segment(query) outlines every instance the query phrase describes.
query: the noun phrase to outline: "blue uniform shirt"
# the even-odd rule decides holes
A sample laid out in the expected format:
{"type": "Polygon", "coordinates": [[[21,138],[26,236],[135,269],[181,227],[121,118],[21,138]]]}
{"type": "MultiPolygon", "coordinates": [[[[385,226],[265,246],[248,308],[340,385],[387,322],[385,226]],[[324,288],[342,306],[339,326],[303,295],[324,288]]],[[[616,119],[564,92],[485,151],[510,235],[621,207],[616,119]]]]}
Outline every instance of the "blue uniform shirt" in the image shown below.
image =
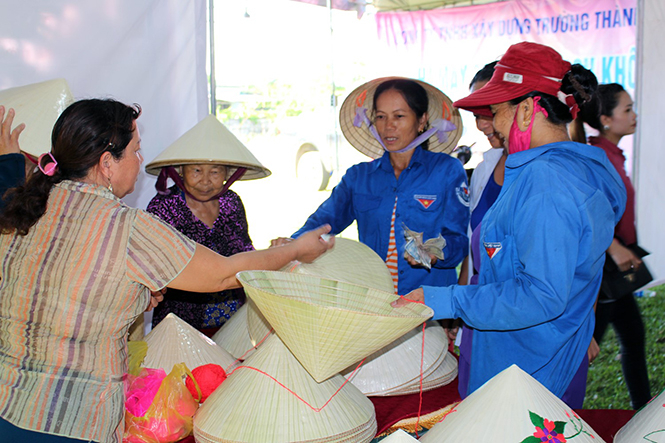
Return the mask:
{"type": "Polygon", "coordinates": [[[599,290],[605,253],[613,238],[614,227],[625,209],[626,192],[620,178],[601,149],[568,141],[546,145],[510,155],[506,163],[504,185],[498,198],[483,218],[480,238],[481,264],[478,286],[424,287],[425,303],[434,309],[436,318],[461,318],[474,330],[468,393],[473,392],[491,378],[514,363],[530,374],[557,396],[562,396],[580,365],[591,341],[595,321],[593,307],[599,290]]]}
{"type": "Polygon", "coordinates": [[[466,254],[468,241],[466,230],[469,221],[468,192],[465,172],[460,161],[446,154],[429,152],[417,146],[409,164],[397,180],[388,153],[373,161],[357,164],[348,169],[341,181],[333,190],[330,197],[310,216],[303,227],[294,234],[294,238],[325,223],[332,225],[332,233],[339,234],[356,219],[359,233],[359,241],[369,246],[384,260],[387,256],[391,219],[396,196],[398,197],[395,224],[395,233],[398,256],[398,294],[405,294],[423,284],[446,286],[457,282],[455,268],[466,254]],[[402,223],[413,231],[422,232],[424,241],[442,234],[447,243],[443,251],[445,259],[436,263],[430,270],[410,266],[403,256],[405,242],[402,223]]]}

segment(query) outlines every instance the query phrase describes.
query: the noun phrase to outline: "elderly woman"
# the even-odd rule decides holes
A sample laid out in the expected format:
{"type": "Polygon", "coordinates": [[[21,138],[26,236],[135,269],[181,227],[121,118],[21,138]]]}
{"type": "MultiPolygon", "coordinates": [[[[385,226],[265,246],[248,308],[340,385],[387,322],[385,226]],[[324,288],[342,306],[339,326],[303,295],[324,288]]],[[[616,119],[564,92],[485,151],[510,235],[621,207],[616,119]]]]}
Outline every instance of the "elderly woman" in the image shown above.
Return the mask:
{"type": "MultiPolygon", "coordinates": [[[[481,221],[480,239],[481,263],[478,285],[441,287],[424,286],[407,295],[408,300],[423,301],[435,311],[435,318],[461,318],[473,331],[470,372],[467,389],[469,395],[499,372],[513,364],[518,365],[574,408],[582,407],[588,366],[587,352],[594,329],[594,305],[601,281],[604,252],[612,241],[614,227],[625,207],[625,189],[620,178],[602,150],[570,141],[567,128],[580,104],[590,99],[598,85],[594,75],[579,65],[569,65],[553,48],[525,41],[511,46],[499,62],[489,83],[454,105],[474,112],[490,107],[496,131],[508,141],[509,151],[501,193],[481,221]]],[[[398,299],[396,305],[409,302],[398,299]]]]}
{"type": "MultiPolygon", "coordinates": [[[[155,215],[189,238],[224,256],[229,256],[254,249],[249,234],[244,206],[239,196],[229,188],[235,180],[261,178],[270,174],[240,141],[212,115],[205,118],[171,145],[146,166],[146,172],[160,175],[157,185],[158,193],[148,205],[147,211],[155,215]],[[166,190],[166,177],[172,177],[175,184],[166,190]]],[[[213,330],[222,326],[243,304],[245,296],[241,288],[218,292],[199,294],[170,289],[164,294],[164,301],[155,308],[153,316],[153,326],[158,324],[168,313],[173,313],[196,328],[213,330]]]]}
{"type": "MultiPolygon", "coordinates": [[[[442,92],[425,82],[401,78],[381,78],[369,82],[354,90],[345,101],[340,112],[340,125],[345,136],[355,148],[376,160],[355,165],[350,168],[325,202],[309,217],[304,226],[292,236],[297,237],[320,223],[331,224],[333,233],[340,233],[355,220],[358,226],[359,240],[370,247],[385,260],[392,275],[396,293],[405,293],[424,283],[444,286],[457,282],[456,267],[466,254],[468,240],[465,233],[469,218],[467,175],[458,160],[444,153],[452,151],[461,133],[461,119],[449,100],[442,92]],[[442,237],[445,242],[440,258],[430,253],[428,263],[416,261],[406,250],[406,228],[422,234],[423,240],[442,237]]],[[[278,239],[272,244],[278,244],[285,239],[278,239]]]]}
{"type": "Polygon", "coordinates": [[[332,246],[319,237],[330,229],[324,226],[281,248],[243,253],[227,258],[199,245],[146,212],[125,206],[119,199],[133,191],[142,163],[140,136],[136,123],[140,110],[115,101],[94,99],[75,102],[64,111],[53,128],[51,151],[39,158],[40,173],[34,174],[24,186],[15,189],[0,219],[0,368],[0,433],[4,440],[41,443],[75,441],[118,442],[122,441],[124,404],[122,378],[127,369],[126,339],[129,326],[151,304],[159,300],[159,295],[151,299],[151,292],[167,287],[200,292],[222,291],[237,286],[236,273],[246,269],[277,269],[294,259],[311,261],[332,246]]]}

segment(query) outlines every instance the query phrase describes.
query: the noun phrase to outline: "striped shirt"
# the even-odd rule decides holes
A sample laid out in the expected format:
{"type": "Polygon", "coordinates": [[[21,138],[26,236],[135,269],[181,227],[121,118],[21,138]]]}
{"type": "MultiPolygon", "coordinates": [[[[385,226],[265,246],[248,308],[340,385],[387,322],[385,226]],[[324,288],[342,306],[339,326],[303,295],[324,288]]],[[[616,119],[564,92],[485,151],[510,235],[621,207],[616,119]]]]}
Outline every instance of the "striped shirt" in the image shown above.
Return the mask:
{"type": "Polygon", "coordinates": [[[30,430],[86,440],[117,442],[122,441],[124,405],[122,377],[127,370],[126,336],[129,327],[148,305],[150,295],[148,289],[156,290],[164,287],[181,272],[193,256],[196,244],[145,211],[127,207],[106,188],[65,180],[53,188],[49,197],[47,211],[25,236],[0,234],[0,416],[15,425],[30,430]]]}
{"type": "Polygon", "coordinates": [[[398,267],[398,259],[396,242],[395,235],[395,223],[397,203],[397,197],[396,197],[392,213],[387,256],[386,260],[386,264],[391,275],[395,292],[398,293],[398,284],[399,280],[398,267]]]}

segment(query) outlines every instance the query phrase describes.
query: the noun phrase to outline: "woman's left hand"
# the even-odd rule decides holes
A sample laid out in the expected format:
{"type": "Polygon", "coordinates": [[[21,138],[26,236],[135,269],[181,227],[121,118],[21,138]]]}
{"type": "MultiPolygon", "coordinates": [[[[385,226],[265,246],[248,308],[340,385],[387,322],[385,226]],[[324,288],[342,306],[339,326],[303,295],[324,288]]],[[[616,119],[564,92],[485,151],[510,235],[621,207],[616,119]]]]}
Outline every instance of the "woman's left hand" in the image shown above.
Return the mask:
{"type": "Polygon", "coordinates": [[[15,153],[20,153],[20,149],[18,141],[19,136],[25,128],[25,124],[19,124],[12,132],[11,128],[15,114],[14,110],[10,108],[6,113],[6,119],[5,116],[5,107],[0,105],[0,155],[15,153]]]}
{"type": "Polygon", "coordinates": [[[153,308],[157,307],[160,302],[163,301],[167,288],[164,288],[158,291],[151,291],[151,297],[150,302],[147,308],[146,307],[146,312],[150,312],[153,308]]]}
{"type": "Polygon", "coordinates": [[[413,302],[420,303],[424,303],[424,290],[421,288],[417,288],[406,295],[395,301],[390,304],[395,308],[401,307],[413,302]]]}

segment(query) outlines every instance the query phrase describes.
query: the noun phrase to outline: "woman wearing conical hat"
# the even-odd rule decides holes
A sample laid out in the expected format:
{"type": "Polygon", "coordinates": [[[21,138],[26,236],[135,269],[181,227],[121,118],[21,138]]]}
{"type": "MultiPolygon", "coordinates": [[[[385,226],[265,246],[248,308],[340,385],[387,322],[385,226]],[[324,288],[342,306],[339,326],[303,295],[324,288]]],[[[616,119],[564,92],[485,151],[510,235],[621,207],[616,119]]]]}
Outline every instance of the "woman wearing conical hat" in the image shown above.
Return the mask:
{"type": "MultiPolygon", "coordinates": [[[[460,161],[446,154],[454,149],[462,131],[461,118],[449,99],[438,89],[422,81],[392,77],[373,80],[359,87],[348,96],[340,110],[340,126],[347,140],[358,150],[376,160],[357,164],[349,168],[330,196],[308,219],[303,227],[292,236],[297,237],[319,222],[331,224],[333,233],[340,233],[355,220],[358,226],[359,240],[370,247],[385,260],[392,274],[395,292],[405,293],[427,282],[443,286],[455,283],[457,279],[455,268],[466,254],[467,245],[466,226],[469,220],[467,177],[460,161]],[[408,244],[405,234],[407,229],[415,233],[421,233],[423,241],[443,237],[444,243],[442,255],[426,257],[420,264],[405,253],[408,244]]],[[[288,239],[275,239],[272,245],[279,245],[288,239]]]]}
{"type": "MultiPolygon", "coordinates": [[[[158,192],[146,209],[190,238],[224,256],[229,256],[254,249],[249,234],[244,206],[239,196],[228,188],[235,180],[261,178],[270,174],[239,140],[219,122],[215,116],[209,115],[181,137],[146,166],[146,172],[160,175],[156,185],[158,192]],[[167,178],[171,178],[176,184],[167,189],[166,184],[167,178]]],[[[158,324],[168,313],[173,313],[197,329],[219,328],[243,305],[245,297],[242,287],[217,293],[197,294],[171,289],[166,292],[164,300],[155,310],[153,317],[153,325],[158,324]]]]}

